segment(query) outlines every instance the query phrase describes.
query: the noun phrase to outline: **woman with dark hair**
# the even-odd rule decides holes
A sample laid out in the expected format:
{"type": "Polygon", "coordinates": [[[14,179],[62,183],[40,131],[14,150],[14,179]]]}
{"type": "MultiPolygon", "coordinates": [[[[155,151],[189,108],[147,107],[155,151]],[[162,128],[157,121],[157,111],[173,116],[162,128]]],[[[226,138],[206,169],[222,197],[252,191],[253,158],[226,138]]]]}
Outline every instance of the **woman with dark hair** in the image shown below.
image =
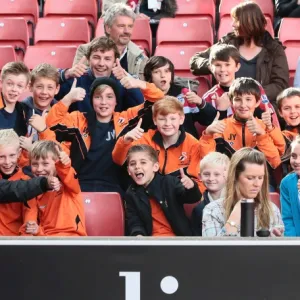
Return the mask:
{"type": "Polygon", "coordinates": [[[279,209],[275,204],[270,201],[269,197],[267,164],[266,163],[265,155],[261,152],[252,148],[247,147],[239,150],[232,156],[228,172],[226,187],[225,198],[213,201],[204,208],[202,224],[202,236],[206,237],[221,236],[240,236],[241,200],[246,199],[253,199],[255,203],[255,232],[261,229],[269,230],[273,236],[281,236],[283,231],[284,227],[279,209]]]}
{"type": "MultiPolygon", "coordinates": [[[[257,80],[263,87],[270,101],[275,103],[277,95],[284,89],[288,87],[289,79],[289,71],[286,57],[283,46],[278,40],[274,40],[270,34],[265,28],[267,23],[265,18],[259,6],[255,2],[248,1],[239,4],[233,8],[231,12],[233,32],[228,33],[218,41],[218,44],[231,44],[238,48],[241,58],[241,66],[239,70],[236,74],[236,77],[250,77],[257,80]]],[[[191,58],[190,63],[191,72],[195,75],[205,75],[210,74],[208,61],[211,48],[197,53],[191,58]]]]}

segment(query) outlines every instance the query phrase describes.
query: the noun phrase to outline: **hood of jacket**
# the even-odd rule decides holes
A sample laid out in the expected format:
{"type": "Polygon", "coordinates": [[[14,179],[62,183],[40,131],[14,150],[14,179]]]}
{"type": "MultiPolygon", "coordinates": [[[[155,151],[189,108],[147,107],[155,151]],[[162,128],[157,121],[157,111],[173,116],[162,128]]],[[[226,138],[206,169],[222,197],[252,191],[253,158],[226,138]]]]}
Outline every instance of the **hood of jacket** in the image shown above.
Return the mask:
{"type": "MultiPolygon", "coordinates": [[[[35,107],[34,106],[33,98],[34,97],[30,96],[26,98],[21,102],[25,105],[30,109],[34,110],[35,113],[41,115],[42,115],[42,111],[39,109],[35,107]]],[[[52,100],[50,104],[51,108],[56,102],[57,104],[57,100],[53,99],[52,100]]]]}

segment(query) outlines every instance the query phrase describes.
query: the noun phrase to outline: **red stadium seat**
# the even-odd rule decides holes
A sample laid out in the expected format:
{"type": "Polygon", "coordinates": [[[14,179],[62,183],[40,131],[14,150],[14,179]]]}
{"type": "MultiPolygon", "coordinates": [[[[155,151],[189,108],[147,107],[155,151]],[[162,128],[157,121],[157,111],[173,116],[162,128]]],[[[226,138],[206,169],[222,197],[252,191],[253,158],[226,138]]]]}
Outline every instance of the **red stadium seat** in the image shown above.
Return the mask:
{"type": "Polygon", "coordinates": [[[192,17],[190,16],[199,17],[207,17],[211,20],[214,25],[215,21],[215,17],[216,7],[214,0],[176,0],[178,7],[178,9],[176,13],[176,18],[179,17],[185,16],[192,17]]]}
{"type": "MultiPolygon", "coordinates": [[[[218,31],[218,40],[222,37],[228,33],[232,31],[232,21],[231,17],[227,16],[224,16],[220,21],[220,23],[218,31]]],[[[266,17],[267,23],[266,29],[271,35],[274,39],[274,31],[272,22],[270,18],[268,17],[266,17]]]]}
{"type": "Polygon", "coordinates": [[[161,56],[165,56],[173,62],[175,70],[175,74],[178,76],[193,78],[196,77],[190,72],[190,68],[189,63],[191,57],[197,52],[199,52],[204,50],[208,47],[202,46],[178,45],[165,45],[163,44],[156,47],[155,55],[161,56]]]}
{"type": "Polygon", "coordinates": [[[300,36],[298,32],[300,25],[300,19],[298,18],[283,18],[281,22],[278,34],[278,36],[283,45],[287,46],[291,46],[300,47],[300,36]]]}
{"type": "Polygon", "coordinates": [[[52,65],[58,68],[66,69],[67,68],[71,68],[73,63],[73,59],[75,55],[76,51],[76,46],[57,46],[47,45],[45,46],[29,46],[26,51],[26,53],[24,58],[24,62],[30,70],[31,70],[39,64],[44,62],[52,65]]]}
{"type": "Polygon", "coordinates": [[[32,39],[33,36],[33,32],[34,26],[37,22],[39,14],[39,9],[37,0],[0,0],[0,17],[24,17],[30,29],[29,34],[32,39]]]}
{"type": "Polygon", "coordinates": [[[24,54],[29,41],[28,30],[25,19],[23,18],[0,18],[0,46],[7,45],[13,46],[16,52],[18,60],[23,60],[24,54]]]}
{"type": "Polygon", "coordinates": [[[85,18],[40,18],[37,24],[35,32],[35,45],[44,45],[48,44],[55,45],[73,45],[77,46],[81,44],[88,43],[90,40],[90,33],[88,23],[85,18]]]}
{"type": "MultiPolygon", "coordinates": [[[[219,8],[220,15],[220,19],[227,15],[231,16],[230,15],[231,9],[235,6],[239,4],[240,3],[245,2],[247,1],[239,0],[221,0],[219,8]]],[[[259,5],[261,9],[265,16],[269,17],[272,21],[273,23],[274,15],[274,6],[272,0],[252,0],[255,2],[259,5]]]]}
{"type": "Polygon", "coordinates": [[[44,7],[44,17],[82,17],[86,18],[89,23],[94,31],[97,21],[97,1],[78,0],[74,1],[66,0],[46,0],[44,7]]]}
{"type": "Polygon", "coordinates": [[[1,71],[3,67],[6,63],[15,61],[17,60],[16,55],[14,48],[15,47],[9,46],[0,46],[0,69],[1,71]]]}
{"type": "Polygon", "coordinates": [[[209,47],[213,44],[213,34],[212,25],[208,18],[191,18],[185,17],[187,18],[180,18],[176,19],[169,18],[161,19],[158,27],[157,34],[157,45],[193,45],[209,47]]]}
{"type": "Polygon", "coordinates": [[[124,236],[124,213],[123,204],[120,195],[116,193],[84,192],[82,193],[84,204],[86,223],[87,234],[90,236],[124,236]]]}
{"type": "Polygon", "coordinates": [[[298,60],[300,56],[300,44],[298,49],[298,47],[287,47],[285,50],[286,55],[287,57],[289,69],[289,74],[290,80],[289,82],[290,86],[293,86],[294,78],[297,66],[298,60]]]}
{"type": "Polygon", "coordinates": [[[277,193],[270,193],[269,196],[270,196],[270,200],[281,210],[280,195],[277,193]]]}
{"type": "MultiPolygon", "coordinates": [[[[142,48],[146,50],[146,54],[149,54],[146,56],[150,56],[152,52],[152,34],[148,19],[137,18],[135,21],[133,30],[131,40],[142,48]]],[[[96,29],[95,36],[96,37],[106,36],[105,35],[104,26],[104,22],[103,18],[99,18],[96,29]]]]}
{"type": "Polygon", "coordinates": [[[190,219],[192,214],[193,209],[201,202],[195,202],[197,203],[189,204],[184,204],[184,208],[186,216],[190,219]]]}

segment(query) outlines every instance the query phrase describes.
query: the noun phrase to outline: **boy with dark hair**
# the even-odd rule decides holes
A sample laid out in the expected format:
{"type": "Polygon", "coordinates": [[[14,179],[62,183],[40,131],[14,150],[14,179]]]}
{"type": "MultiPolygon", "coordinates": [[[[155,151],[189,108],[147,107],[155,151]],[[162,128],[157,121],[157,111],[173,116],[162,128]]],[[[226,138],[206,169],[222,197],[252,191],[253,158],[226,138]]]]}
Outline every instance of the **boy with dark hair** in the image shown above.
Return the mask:
{"type": "MultiPolygon", "coordinates": [[[[220,113],[220,119],[226,118],[234,114],[228,94],[230,86],[234,82],[236,73],[240,68],[240,54],[237,48],[232,45],[222,44],[224,45],[216,45],[212,47],[209,57],[209,67],[216,80],[218,83],[216,85],[203,95],[203,99],[207,102],[211,103],[220,113]]],[[[272,113],[272,121],[275,126],[279,128],[279,122],[273,106],[269,101],[261,85],[259,85],[261,92],[261,101],[259,106],[254,110],[254,116],[262,119],[263,112],[266,112],[266,103],[268,107],[267,113],[272,113]]]]}
{"type": "Polygon", "coordinates": [[[30,153],[31,171],[35,177],[53,175],[58,176],[61,181],[61,187],[59,191],[49,191],[37,197],[37,202],[39,214],[39,226],[33,226],[28,221],[26,224],[26,232],[40,235],[73,236],[86,236],[84,208],[79,183],[75,172],[71,165],[71,160],[65,152],[61,151],[61,147],[56,143],[52,141],[37,141],[34,144],[30,153]]]}
{"type": "Polygon", "coordinates": [[[12,128],[19,136],[26,135],[26,121],[24,115],[24,110],[22,106],[18,101],[20,96],[25,90],[28,85],[30,77],[30,72],[26,65],[22,62],[10,62],[3,66],[1,73],[1,85],[0,108],[0,129],[8,129],[12,128]]]}
{"type": "Polygon", "coordinates": [[[241,77],[235,80],[230,87],[228,95],[234,111],[234,115],[221,121],[218,120],[219,112],[213,123],[206,128],[200,140],[211,146],[210,151],[216,151],[227,154],[230,157],[236,151],[243,147],[249,147],[256,148],[265,154],[267,160],[273,169],[280,165],[281,161],[280,156],[284,153],[285,145],[281,132],[278,128],[274,128],[270,120],[261,121],[253,116],[255,108],[260,105],[261,97],[260,86],[254,79],[241,77]]]}
{"type": "MultiPolygon", "coordinates": [[[[186,131],[194,136],[199,139],[199,135],[195,126],[195,121],[204,126],[210,125],[216,115],[215,109],[208,105],[194,91],[187,89],[183,83],[178,81],[174,82],[175,75],[173,63],[168,59],[162,56],[152,56],[144,67],[144,77],[147,82],[153,82],[158,88],[162,90],[165,95],[176,97],[180,103],[184,105],[185,120],[183,125],[186,131]]],[[[154,126],[153,124],[151,112],[143,117],[144,124],[149,124],[149,128],[154,126]]],[[[193,89],[192,80],[190,80],[189,84],[192,90],[193,89]]]]}
{"type": "Polygon", "coordinates": [[[181,179],[169,175],[163,176],[158,173],[159,165],[157,151],[148,145],[139,144],[131,147],[127,153],[128,172],[134,182],[128,189],[125,196],[129,235],[134,236],[190,236],[194,234],[191,224],[185,214],[183,203],[194,203],[200,200],[201,194],[196,183],[184,174],[183,170],[180,169],[181,179]]]}
{"type": "Polygon", "coordinates": [[[79,103],[74,104],[70,109],[71,111],[78,110],[81,112],[89,112],[93,110],[90,104],[89,97],[90,88],[94,80],[101,77],[109,77],[115,80],[120,90],[120,101],[115,111],[121,111],[131,107],[133,107],[143,103],[144,99],[140,89],[132,89],[130,90],[124,89],[119,80],[114,76],[113,71],[117,73],[121,72],[122,73],[121,77],[125,76],[125,72],[120,65],[118,48],[113,40],[107,37],[100,37],[94,39],[89,46],[86,58],[85,56],[80,61],[70,69],[60,70],[60,81],[61,87],[56,99],[61,99],[68,94],[71,89],[74,79],[77,78],[77,86],[85,89],[86,93],[84,100],[79,103]],[[86,59],[89,61],[89,69],[85,64],[86,59]]]}

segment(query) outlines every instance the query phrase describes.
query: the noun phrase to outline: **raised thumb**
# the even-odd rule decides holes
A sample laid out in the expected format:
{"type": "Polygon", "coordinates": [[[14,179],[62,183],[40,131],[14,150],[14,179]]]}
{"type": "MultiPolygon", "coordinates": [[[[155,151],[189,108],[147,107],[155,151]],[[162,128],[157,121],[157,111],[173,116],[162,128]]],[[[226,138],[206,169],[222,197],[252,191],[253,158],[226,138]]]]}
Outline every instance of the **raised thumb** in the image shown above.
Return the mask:
{"type": "Polygon", "coordinates": [[[220,116],[220,112],[218,110],[215,118],[214,121],[218,121],[220,116]]]}
{"type": "Polygon", "coordinates": [[[182,178],[186,176],[183,169],[181,167],[180,170],[180,174],[181,178],[182,178]]]}
{"type": "Polygon", "coordinates": [[[142,122],[142,118],[140,118],[138,122],[136,127],[141,128],[142,122]]]}
{"type": "Polygon", "coordinates": [[[77,84],[77,78],[74,78],[71,89],[76,88],[77,84]]]}

